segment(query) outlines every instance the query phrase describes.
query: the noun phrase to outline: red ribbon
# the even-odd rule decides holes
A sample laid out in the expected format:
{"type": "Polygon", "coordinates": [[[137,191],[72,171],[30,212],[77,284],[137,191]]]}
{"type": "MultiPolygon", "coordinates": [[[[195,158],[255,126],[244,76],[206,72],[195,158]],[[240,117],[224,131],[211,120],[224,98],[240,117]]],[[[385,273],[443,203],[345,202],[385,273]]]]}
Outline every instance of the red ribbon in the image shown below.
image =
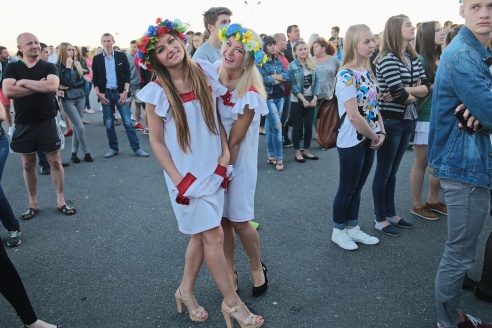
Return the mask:
{"type": "Polygon", "coordinates": [[[227,189],[230,180],[227,176],[227,168],[223,166],[219,165],[218,165],[214,173],[224,178],[224,179],[221,184],[221,187],[225,189],[227,189]]]}
{"type": "Polygon", "coordinates": [[[188,189],[191,185],[197,178],[190,173],[187,173],[180,183],[176,186],[178,190],[179,194],[176,198],[176,202],[179,204],[184,205],[189,205],[189,198],[185,196],[184,195],[184,194],[188,189]]]}

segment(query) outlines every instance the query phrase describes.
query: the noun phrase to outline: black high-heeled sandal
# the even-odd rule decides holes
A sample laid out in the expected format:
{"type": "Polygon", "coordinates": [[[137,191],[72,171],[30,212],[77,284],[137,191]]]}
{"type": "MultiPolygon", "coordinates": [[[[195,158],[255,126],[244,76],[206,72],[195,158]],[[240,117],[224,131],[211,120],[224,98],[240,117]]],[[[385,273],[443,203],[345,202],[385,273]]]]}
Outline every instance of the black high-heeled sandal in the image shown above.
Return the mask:
{"type": "Polygon", "coordinates": [[[236,292],[239,296],[238,278],[238,275],[237,270],[235,270],[236,286],[236,292]]]}
{"type": "Polygon", "coordinates": [[[253,286],[252,292],[253,296],[257,297],[260,296],[265,293],[268,287],[267,268],[264,264],[265,263],[261,262],[262,266],[262,270],[265,278],[265,283],[262,285],[257,287],[253,286]]]}

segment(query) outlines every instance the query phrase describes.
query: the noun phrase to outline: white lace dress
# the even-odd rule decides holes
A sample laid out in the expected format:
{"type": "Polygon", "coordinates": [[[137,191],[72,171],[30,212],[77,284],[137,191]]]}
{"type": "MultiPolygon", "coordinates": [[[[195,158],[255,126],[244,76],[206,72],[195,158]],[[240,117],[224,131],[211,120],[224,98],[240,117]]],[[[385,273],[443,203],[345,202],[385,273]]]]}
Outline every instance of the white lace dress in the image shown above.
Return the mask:
{"type": "MultiPolygon", "coordinates": [[[[224,198],[224,190],[220,185],[223,179],[214,173],[218,164],[218,160],[222,155],[220,135],[211,134],[207,128],[202,112],[200,104],[193,91],[189,93],[181,95],[186,113],[191,139],[191,150],[184,154],[177,141],[176,126],[167,96],[162,88],[157,83],[151,82],[138,93],[138,98],[142,101],[156,106],[155,113],[163,119],[164,131],[164,142],[178,171],[183,177],[188,173],[193,174],[197,179],[183,195],[190,198],[189,206],[176,203],[175,185],[164,170],[164,175],[172,205],[180,231],[186,234],[196,234],[210,229],[220,225],[223,210],[224,198]]],[[[196,60],[209,80],[214,100],[228,90],[218,82],[218,76],[214,67],[206,61],[196,60]]],[[[215,114],[215,123],[219,132],[217,115],[215,114]]]]}
{"type": "Polygon", "coordinates": [[[254,219],[254,200],[257,177],[257,162],[259,135],[260,116],[268,114],[268,108],[265,100],[254,89],[250,89],[246,94],[239,99],[236,98],[235,91],[229,92],[219,98],[218,104],[220,117],[223,125],[229,138],[233,123],[237,119],[239,114],[243,114],[246,106],[248,106],[248,110],[254,110],[255,114],[250,126],[245,136],[240,145],[237,159],[234,165],[234,176],[227,189],[225,199],[223,216],[234,222],[242,222],[254,219]]]}

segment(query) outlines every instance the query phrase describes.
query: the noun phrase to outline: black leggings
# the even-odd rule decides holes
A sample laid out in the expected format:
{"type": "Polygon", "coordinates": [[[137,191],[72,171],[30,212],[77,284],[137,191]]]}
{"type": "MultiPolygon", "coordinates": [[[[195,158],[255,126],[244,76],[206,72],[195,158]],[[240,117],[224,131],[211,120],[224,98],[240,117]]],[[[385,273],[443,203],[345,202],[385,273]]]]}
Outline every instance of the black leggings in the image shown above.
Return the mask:
{"type": "MultiPolygon", "coordinates": [[[[314,107],[305,108],[300,100],[297,102],[291,102],[291,113],[293,120],[293,124],[292,137],[293,145],[295,150],[300,150],[300,139],[302,131],[304,125],[304,149],[308,150],[310,147],[312,136],[312,131],[314,119],[314,107]]],[[[312,97],[305,96],[307,101],[311,101],[312,97]]]]}
{"type": "Polygon", "coordinates": [[[36,315],[33,309],[18,272],[9,258],[3,245],[3,243],[0,243],[0,292],[13,307],[24,324],[29,325],[37,321],[36,315]]]}

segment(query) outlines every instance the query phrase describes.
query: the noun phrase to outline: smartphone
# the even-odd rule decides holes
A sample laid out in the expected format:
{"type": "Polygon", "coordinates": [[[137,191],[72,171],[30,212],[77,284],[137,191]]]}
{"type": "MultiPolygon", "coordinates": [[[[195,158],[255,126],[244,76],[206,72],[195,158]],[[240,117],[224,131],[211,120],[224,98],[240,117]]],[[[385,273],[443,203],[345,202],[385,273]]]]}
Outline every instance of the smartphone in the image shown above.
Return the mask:
{"type": "Polygon", "coordinates": [[[466,120],[463,116],[464,112],[466,109],[464,106],[463,108],[454,114],[458,120],[463,126],[465,130],[468,134],[472,135],[482,130],[483,128],[484,127],[480,124],[478,125],[477,130],[475,130],[472,128],[467,126],[467,118],[466,120]]]}

